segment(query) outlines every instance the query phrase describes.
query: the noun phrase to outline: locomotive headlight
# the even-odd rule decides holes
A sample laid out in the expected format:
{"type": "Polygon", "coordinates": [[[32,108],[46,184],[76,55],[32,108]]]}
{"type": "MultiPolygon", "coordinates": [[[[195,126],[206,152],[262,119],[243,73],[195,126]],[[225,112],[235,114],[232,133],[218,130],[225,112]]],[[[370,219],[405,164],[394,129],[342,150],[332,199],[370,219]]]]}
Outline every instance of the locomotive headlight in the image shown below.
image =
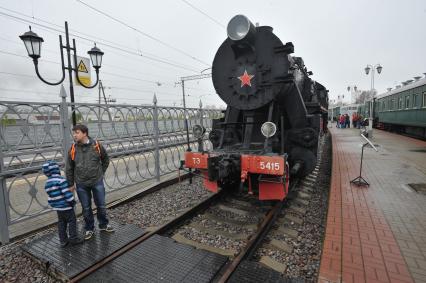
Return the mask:
{"type": "Polygon", "coordinates": [[[227,29],[227,33],[229,38],[234,41],[238,41],[244,39],[249,33],[252,34],[256,31],[254,26],[245,15],[237,15],[232,18],[228,24],[227,29]]]}
{"type": "Polygon", "coordinates": [[[198,124],[196,125],[194,125],[192,129],[194,137],[198,139],[203,137],[206,131],[204,127],[198,124]]]}
{"type": "Polygon", "coordinates": [[[272,122],[266,122],[262,124],[261,129],[261,133],[267,138],[269,138],[275,135],[276,131],[276,125],[272,122]]]}

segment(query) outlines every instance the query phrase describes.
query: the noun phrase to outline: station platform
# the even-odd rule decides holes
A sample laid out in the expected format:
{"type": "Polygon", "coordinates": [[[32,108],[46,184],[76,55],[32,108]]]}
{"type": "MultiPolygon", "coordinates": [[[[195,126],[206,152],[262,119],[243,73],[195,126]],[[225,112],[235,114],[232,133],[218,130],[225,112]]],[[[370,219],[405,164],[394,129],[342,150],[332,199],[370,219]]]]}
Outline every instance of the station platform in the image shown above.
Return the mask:
{"type": "Polygon", "coordinates": [[[359,173],[361,147],[364,142],[358,129],[339,129],[334,126],[330,129],[333,143],[333,155],[332,174],[326,232],[320,268],[319,282],[426,282],[426,142],[374,129],[372,141],[380,151],[376,152],[370,147],[365,147],[364,152],[362,176],[370,186],[359,187],[350,183],[359,173]]]}

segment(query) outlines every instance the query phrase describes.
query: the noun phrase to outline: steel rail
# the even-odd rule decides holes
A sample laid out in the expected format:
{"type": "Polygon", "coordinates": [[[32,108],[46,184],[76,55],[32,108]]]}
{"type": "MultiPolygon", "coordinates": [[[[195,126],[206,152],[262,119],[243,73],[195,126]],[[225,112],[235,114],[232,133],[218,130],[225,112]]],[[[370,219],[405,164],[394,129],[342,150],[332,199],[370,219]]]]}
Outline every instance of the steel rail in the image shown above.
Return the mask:
{"type": "Polygon", "coordinates": [[[79,281],[103,267],[105,265],[127,252],[133,248],[151,237],[156,234],[161,234],[174,227],[185,220],[186,220],[202,210],[206,209],[214,202],[224,195],[225,191],[221,190],[195,206],[187,210],[179,216],[164,224],[158,228],[141,236],[125,245],[125,246],[114,252],[108,256],[97,262],[90,267],[86,269],[82,272],[72,277],[69,282],[73,283],[79,281]]]}
{"type": "MultiPolygon", "coordinates": [[[[250,239],[247,244],[244,248],[227,266],[225,270],[217,282],[220,283],[224,283],[228,281],[233,273],[238,267],[241,262],[245,259],[249,257],[253,253],[269,231],[278,215],[282,209],[284,205],[288,200],[286,197],[284,200],[276,203],[275,205],[267,214],[260,225],[256,233],[250,239]]],[[[289,194],[295,188],[298,183],[299,179],[295,179],[291,186],[290,185],[289,194]]]]}

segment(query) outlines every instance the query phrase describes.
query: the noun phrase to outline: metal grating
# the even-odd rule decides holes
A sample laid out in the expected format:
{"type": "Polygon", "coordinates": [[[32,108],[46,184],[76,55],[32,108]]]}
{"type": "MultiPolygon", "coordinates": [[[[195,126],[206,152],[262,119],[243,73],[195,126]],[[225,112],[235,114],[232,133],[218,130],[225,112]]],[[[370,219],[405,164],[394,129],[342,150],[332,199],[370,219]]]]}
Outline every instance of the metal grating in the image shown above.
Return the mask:
{"type": "Polygon", "coordinates": [[[62,249],[59,244],[59,239],[56,231],[46,235],[23,246],[22,249],[29,254],[46,268],[46,271],[58,277],[65,279],[71,278],[94,264],[105,257],[111,254],[133,240],[145,234],[144,230],[134,225],[122,225],[114,223],[109,223],[116,229],[114,233],[101,232],[96,231],[93,238],[81,244],[74,246],[69,245],[62,249]]]}
{"type": "Polygon", "coordinates": [[[260,282],[267,283],[298,283],[305,282],[305,280],[292,278],[285,278],[281,273],[266,267],[262,266],[260,263],[246,260],[241,263],[231,277],[227,282],[232,283],[256,283],[260,282]]]}
{"type": "Polygon", "coordinates": [[[221,268],[227,261],[227,257],[215,254],[207,251],[194,249],[193,247],[178,243],[169,238],[157,235],[156,234],[127,253],[106,265],[94,273],[85,278],[82,282],[198,282],[210,282],[221,268]]]}

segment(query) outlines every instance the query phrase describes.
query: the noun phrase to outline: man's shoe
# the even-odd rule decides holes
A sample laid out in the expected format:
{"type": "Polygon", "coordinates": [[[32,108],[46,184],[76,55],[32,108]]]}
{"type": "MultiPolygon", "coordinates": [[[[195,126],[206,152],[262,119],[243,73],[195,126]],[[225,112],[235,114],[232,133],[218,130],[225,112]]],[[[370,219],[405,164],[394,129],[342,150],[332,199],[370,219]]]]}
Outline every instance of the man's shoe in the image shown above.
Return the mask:
{"type": "Polygon", "coordinates": [[[67,241],[63,242],[60,242],[60,247],[63,248],[67,246],[69,242],[67,241]]]}
{"type": "Polygon", "coordinates": [[[94,233],[95,232],[91,230],[87,230],[85,233],[84,240],[88,240],[91,239],[94,233]]]}
{"type": "Polygon", "coordinates": [[[115,231],[113,227],[112,226],[108,224],[109,225],[107,225],[104,227],[100,227],[99,230],[102,231],[109,232],[113,232],[115,231]]]}
{"type": "MultiPolygon", "coordinates": [[[[80,244],[84,242],[84,239],[80,237],[75,237],[77,238],[70,239],[69,242],[72,246],[80,244]]],[[[86,234],[87,236],[87,233],[86,234]]]]}

